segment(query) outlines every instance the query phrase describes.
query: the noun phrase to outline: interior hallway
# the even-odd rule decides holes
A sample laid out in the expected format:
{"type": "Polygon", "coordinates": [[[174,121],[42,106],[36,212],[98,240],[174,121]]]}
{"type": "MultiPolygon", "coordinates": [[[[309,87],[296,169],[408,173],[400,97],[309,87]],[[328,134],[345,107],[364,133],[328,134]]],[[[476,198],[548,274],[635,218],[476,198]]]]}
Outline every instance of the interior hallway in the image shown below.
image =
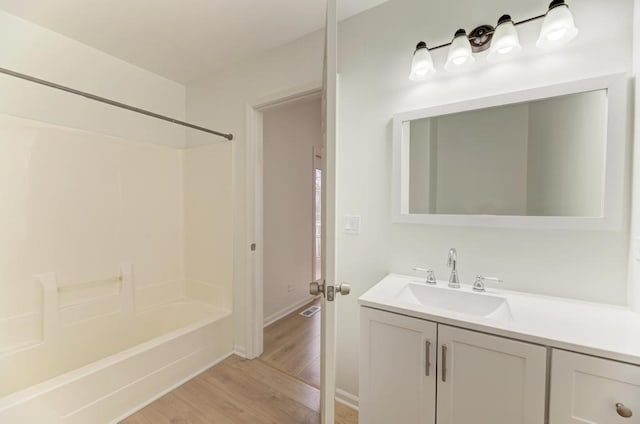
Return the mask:
{"type": "MultiPolygon", "coordinates": [[[[124,424],[219,424],[236,423],[259,424],[263,423],[282,424],[320,424],[319,359],[320,345],[320,312],[308,319],[298,314],[312,304],[320,304],[317,300],[265,328],[264,335],[265,348],[262,356],[255,360],[246,360],[234,355],[157,400],[121,423],[124,424]]],[[[336,424],[357,424],[357,412],[336,402],[336,424]]]]}

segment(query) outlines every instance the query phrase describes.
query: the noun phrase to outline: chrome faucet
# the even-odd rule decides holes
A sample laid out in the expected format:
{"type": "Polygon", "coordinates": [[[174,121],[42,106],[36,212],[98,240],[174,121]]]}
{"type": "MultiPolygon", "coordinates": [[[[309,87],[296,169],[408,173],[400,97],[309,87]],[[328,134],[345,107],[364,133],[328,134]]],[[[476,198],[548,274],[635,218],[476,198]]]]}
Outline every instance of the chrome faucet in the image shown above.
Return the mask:
{"type": "Polygon", "coordinates": [[[457,271],[457,252],[455,248],[450,248],[448,255],[447,266],[452,269],[450,274],[448,287],[453,288],[460,288],[460,283],[457,271]]]}
{"type": "Polygon", "coordinates": [[[418,267],[414,267],[413,269],[414,271],[423,272],[427,274],[424,282],[429,285],[433,285],[437,284],[437,280],[435,275],[435,271],[430,267],[424,268],[418,267]]]}
{"type": "Polygon", "coordinates": [[[473,290],[477,292],[484,292],[486,291],[485,286],[485,281],[489,281],[498,283],[502,283],[504,281],[500,279],[495,277],[486,277],[479,275],[477,275],[473,286],[473,290]]]}

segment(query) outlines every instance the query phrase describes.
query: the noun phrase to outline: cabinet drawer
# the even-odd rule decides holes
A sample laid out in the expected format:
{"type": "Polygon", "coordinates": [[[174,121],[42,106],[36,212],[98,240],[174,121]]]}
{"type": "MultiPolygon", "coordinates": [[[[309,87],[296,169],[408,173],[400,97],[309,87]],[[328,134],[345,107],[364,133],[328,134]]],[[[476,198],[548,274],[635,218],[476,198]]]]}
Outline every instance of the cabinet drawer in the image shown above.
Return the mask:
{"type": "Polygon", "coordinates": [[[551,396],[550,409],[550,424],[570,424],[574,423],[587,424],[640,424],[640,367],[558,350],[554,350],[552,361],[551,396]],[[623,417],[626,411],[615,406],[620,403],[632,413],[631,417],[623,417]]]}

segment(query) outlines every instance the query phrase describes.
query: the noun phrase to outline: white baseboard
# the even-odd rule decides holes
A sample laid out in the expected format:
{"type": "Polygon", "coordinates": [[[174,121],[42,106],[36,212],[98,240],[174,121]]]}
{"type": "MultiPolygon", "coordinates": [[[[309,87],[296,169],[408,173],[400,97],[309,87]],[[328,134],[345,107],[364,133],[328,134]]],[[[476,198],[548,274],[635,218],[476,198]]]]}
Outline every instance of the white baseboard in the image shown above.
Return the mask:
{"type": "Polygon", "coordinates": [[[356,411],[360,410],[359,409],[359,398],[356,396],[341,389],[336,388],[336,401],[356,411]]]}
{"type": "Polygon", "coordinates": [[[315,298],[314,296],[310,296],[306,298],[275,313],[264,319],[264,323],[263,327],[266,327],[283,318],[287,315],[291,313],[314,300],[315,298]]]}
{"type": "Polygon", "coordinates": [[[246,348],[242,346],[238,345],[236,345],[235,344],[233,353],[240,357],[244,359],[245,359],[249,358],[247,356],[246,348]]]}

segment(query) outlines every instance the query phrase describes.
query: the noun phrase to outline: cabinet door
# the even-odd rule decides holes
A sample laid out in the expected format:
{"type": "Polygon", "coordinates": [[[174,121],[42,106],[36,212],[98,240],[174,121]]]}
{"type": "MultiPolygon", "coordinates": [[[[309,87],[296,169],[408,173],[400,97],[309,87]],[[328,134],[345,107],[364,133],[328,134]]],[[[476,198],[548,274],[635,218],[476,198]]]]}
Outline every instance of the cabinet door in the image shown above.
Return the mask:
{"type": "Polygon", "coordinates": [[[640,367],[592,357],[561,351],[554,349],[552,357],[552,369],[550,407],[550,424],[571,424],[575,423],[586,424],[635,424],[640,423],[640,367]]]}
{"type": "Polygon", "coordinates": [[[363,307],[361,312],[360,381],[360,422],[364,424],[435,424],[435,391],[437,327],[435,323],[363,307]]]}
{"type": "Polygon", "coordinates": [[[438,351],[437,416],[437,424],[543,424],[545,419],[546,367],[546,348],[526,343],[440,325],[438,329],[439,347],[438,351]]]}

